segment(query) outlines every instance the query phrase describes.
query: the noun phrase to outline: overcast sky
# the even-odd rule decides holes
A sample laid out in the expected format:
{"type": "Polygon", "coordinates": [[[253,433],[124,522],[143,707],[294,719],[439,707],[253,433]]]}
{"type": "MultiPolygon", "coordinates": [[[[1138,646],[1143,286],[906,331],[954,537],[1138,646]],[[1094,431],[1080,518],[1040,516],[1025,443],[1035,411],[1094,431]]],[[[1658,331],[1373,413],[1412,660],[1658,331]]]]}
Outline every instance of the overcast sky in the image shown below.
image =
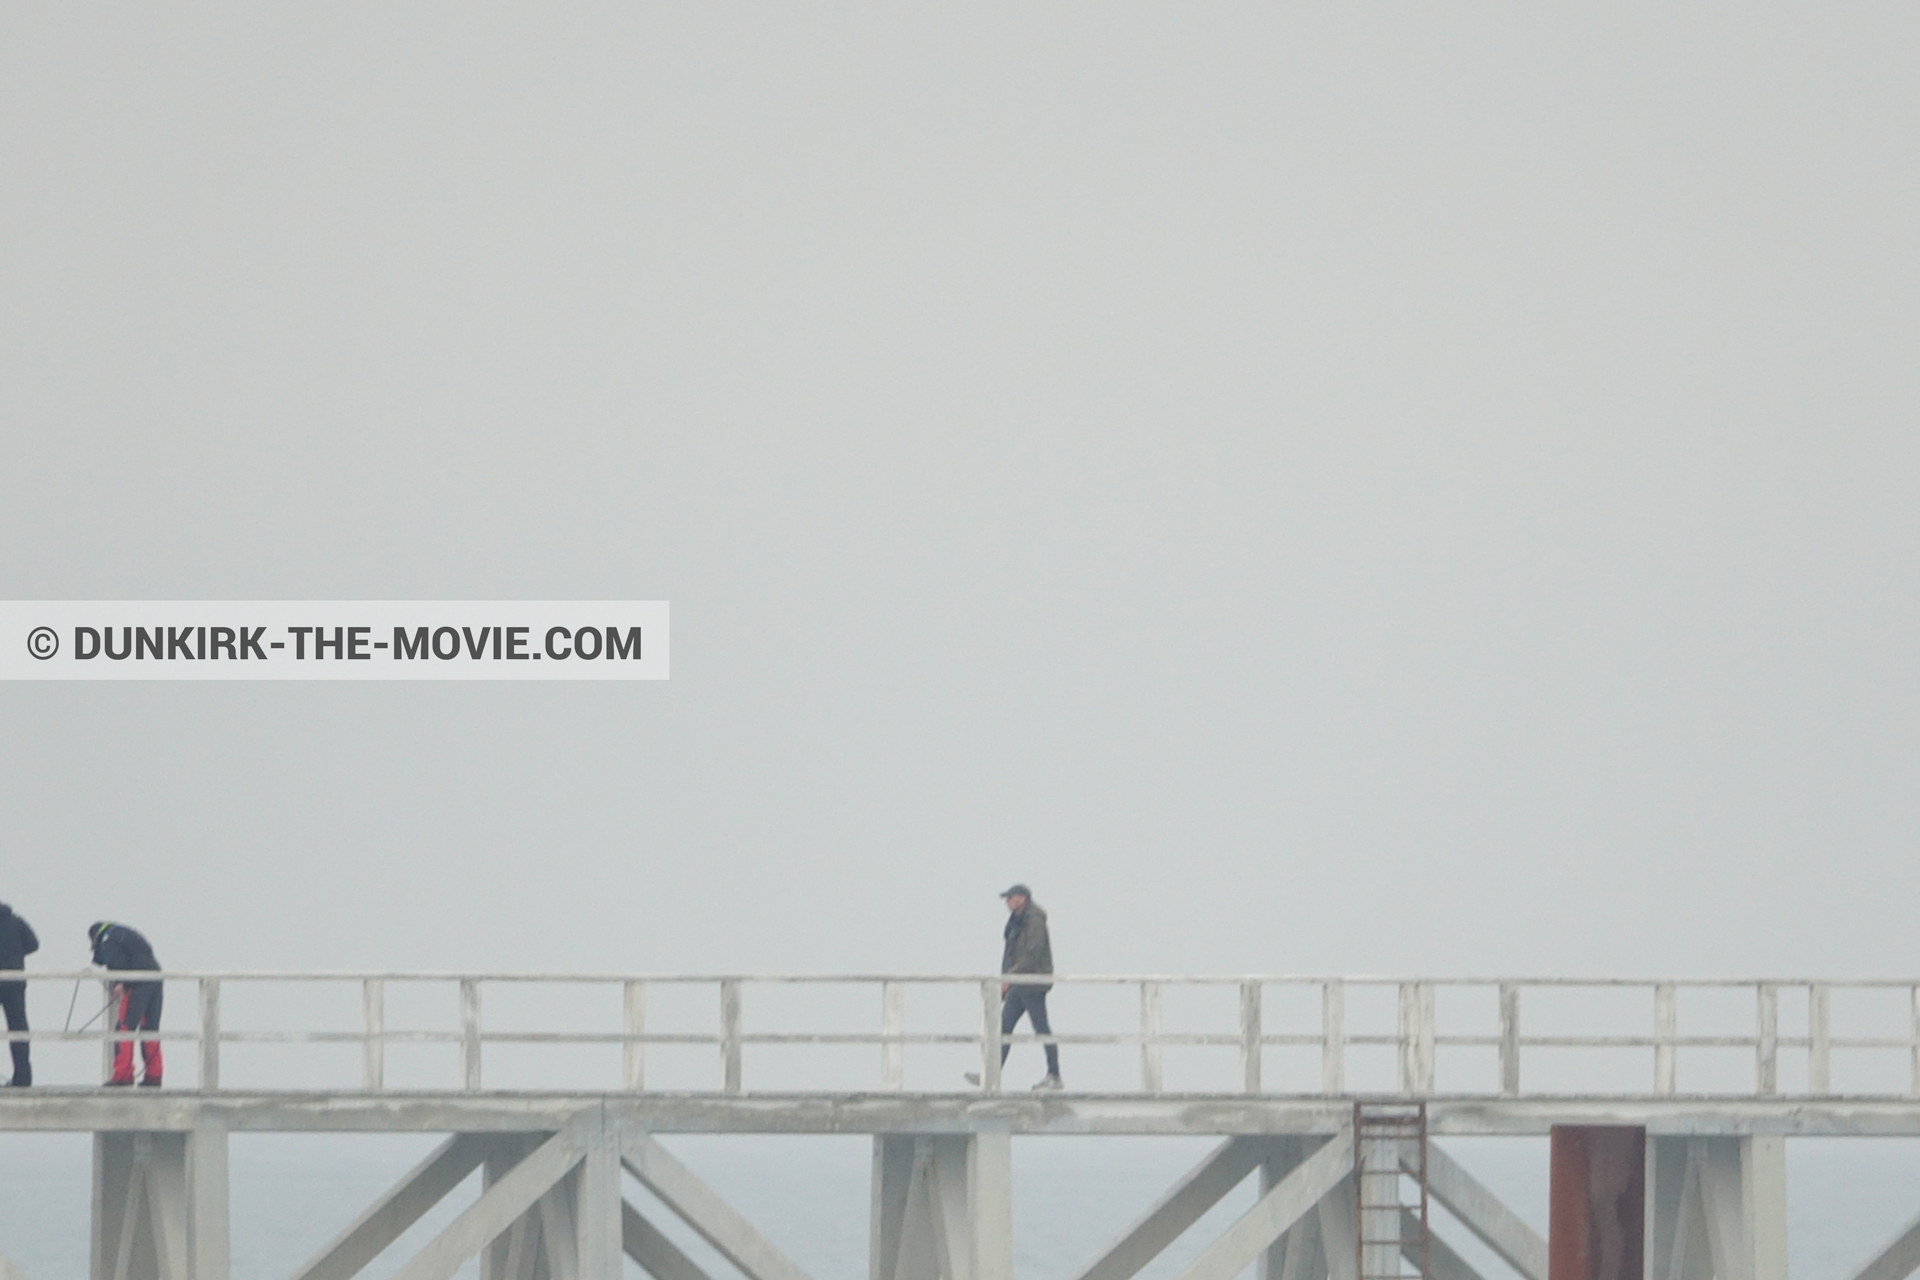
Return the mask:
{"type": "Polygon", "coordinates": [[[668,684],[14,684],[0,688],[0,894],[42,929],[44,967],[78,964],[91,919],[137,924],[172,967],[982,971],[998,961],[999,889],[1031,881],[1067,970],[1911,974],[1920,802],[1920,436],[1920,11],[1900,6],[1703,7],[1130,5],[746,6],[11,6],[0,28],[0,598],[669,599],[674,670],[668,684]]]}

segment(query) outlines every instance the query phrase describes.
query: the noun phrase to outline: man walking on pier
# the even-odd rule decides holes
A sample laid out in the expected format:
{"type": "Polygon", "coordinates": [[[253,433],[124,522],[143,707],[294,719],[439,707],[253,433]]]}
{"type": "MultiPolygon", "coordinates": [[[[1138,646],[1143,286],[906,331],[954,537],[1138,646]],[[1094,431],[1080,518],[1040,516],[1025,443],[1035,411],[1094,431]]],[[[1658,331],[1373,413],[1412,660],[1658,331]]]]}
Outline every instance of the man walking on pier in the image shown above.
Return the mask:
{"type": "MultiPolygon", "coordinates": [[[[0,903],[0,970],[23,971],[25,957],[39,949],[37,937],[27,921],[13,912],[7,904],[0,903]]],[[[0,1008],[4,1008],[5,1024],[10,1032],[28,1030],[24,981],[0,981],[0,1008]]],[[[30,1045],[22,1040],[10,1043],[12,1063],[11,1087],[26,1087],[31,1085],[30,1045]]]]}
{"type": "MultiPolygon", "coordinates": [[[[160,965],[150,944],[139,932],[127,926],[98,921],[89,928],[93,962],[111,971],[160,971],[160,965]]],[[[116,982],[112,990],[116,1029],[123,1031],[158,1031],[160,1024],[163,990],[161,981],[116,982]]],[[[134,1084],[133,1040],[116,1041],[109,1086],[125,1086],[134,1084]]],[[[162,1047],[156,1039],[140,1041],[144,1068],[140,1084],[147,1087],[159,1087],[162,1082],[162,1047]]]]}
{"type": "MultiPolygon", "coordinates": [[[[1046,911],[1032,900],[1031,892],[1025,884],[1016,884],[1001,894],[1010,914],[1003,932],[1002,974],[1052,974],[1053,967],[1046,911]]],[[[1002,983],[1001,1033],[1004,1037],[1012,1032],[1024,1014],[1036,1035],[1052,1036],[1045,1000],[1050,983],[1002,983]]],[[[1062,1089],[1057,1045],[1050,1042],[1043,1045],[1048,1073],[1033,1087],[1037,1091],[1062,1089]]],[[[1003,1040],[1000,1059],[1004,1065],[1012,1046],[1003,1040]]],[[[969,1083],[979,1084],[978,1073],[965,1073],[969,1083]]]]}

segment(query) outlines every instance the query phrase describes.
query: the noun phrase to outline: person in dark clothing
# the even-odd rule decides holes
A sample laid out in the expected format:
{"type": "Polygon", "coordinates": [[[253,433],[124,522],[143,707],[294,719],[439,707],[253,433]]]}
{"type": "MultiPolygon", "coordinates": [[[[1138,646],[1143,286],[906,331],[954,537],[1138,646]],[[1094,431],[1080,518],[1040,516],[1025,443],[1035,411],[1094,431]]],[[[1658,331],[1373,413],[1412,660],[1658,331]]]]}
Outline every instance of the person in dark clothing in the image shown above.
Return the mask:
{"type": "MultiPolygon", "coordinates": [[[[139,932],[125,925],[98,921],[89,928],[93,962],[111,971],[159,971],[161,967],[150,944],[139,932]]],[[[163,990],[161,981],[114,982],[113,1003],[118,1031],[158,1031],[160,1024],[163,990]]],[[[122,1086],[134,1084],[133,1040],[116,1041],[109,1085],[122,1086]]],[[[162,1082],[162,1049],[158,1040],[140,1040],[144,1070],[139,1084],[158,1088],[162,1082]]]]}
{"type": "MultiPolygon", "coordinates": [[[[26,956],[36,952],[39,945],[37,937],[29,924],[6,904],[0,902],[0,970],[23,971],[26,956]]],[[[10,1032],[29,1030],[26,1006],[26,985],[24,981],[0,981],[0,1008],[4,1009],[5,1023],[10,1032]]],[[[10,1086],[26,1087],[32,1084],[29,1043],[15,1040],[10,1046],[13,1069],[10,1086]]]]}
{"type": "MultiPolygon", "coordinates": [[[[1033,899],[1027,885],[1017,883],[1001,895],[1010,914],[1003,932],[1002,974],[1053,974],[1053,966],[1046,912],[1033,899]]],[[[1045,1000],[1052,983],[1002,983],[1001,1030],[1003,1037],[1011,1033],[1023,1015],[1027,1017],[1035,1035],[1052,1036],[1045,1000]]],[[[1048,1073],[1033,1088],[1041,1091],[1063,1089],[1057,1045],[1050,1042],[1043,1045],[1048,1073]]],[[[1010,1051],[1010,1043],[1002,1042],[1001,1060],[1004,1065],[1010,1051]]],[[[979,1084],[978,1073],[967,1073],[968,1082],[979,1084]]]]}

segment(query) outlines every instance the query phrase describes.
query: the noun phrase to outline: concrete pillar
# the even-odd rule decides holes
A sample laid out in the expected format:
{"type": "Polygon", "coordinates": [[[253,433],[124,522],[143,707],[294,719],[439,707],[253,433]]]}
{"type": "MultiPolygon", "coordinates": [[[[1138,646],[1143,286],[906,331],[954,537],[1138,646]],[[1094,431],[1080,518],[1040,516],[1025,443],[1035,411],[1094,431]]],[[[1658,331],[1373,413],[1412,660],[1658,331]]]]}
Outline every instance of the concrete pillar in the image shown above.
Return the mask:
{"type": "MultiPolygon", "coordinates": [[[[560,1178],[479,1253],[482,1280],[621,1280],[624,1236],[621,1148],[617,1128],[598,1115],[581,1123],[584,1149],[578,1165],[560,1178]]],[[[545,1133],[496,1139],[483,1162],[483,1196],[510,1173],[548,1137],[545,1133]]]]}
{"type": "Polygon", "coordinates": [[[189,1250],[192,1280],[230,1280],[230,1187],[228,1134],[225,1129],[203,1124],[186,1135],[186,1177],[189,1250]]]}
{"type": "MultiPolygon", "coordinates": [[[[487,1153],[482,1166],[483,1191],[490,1190],[524,1157],[524,1142],[504,1137],[487,1153]]],[[[514,1280],[508,1264],[509,1247],[515,1230],[524,1233],[524,1215],[522,1220],[482,1251],[480,1261],[481,1280],[514,1280]]]]}
{"type": "Polygon", "coordinates": [[[876,1135],[874,1144],[869,1273],[872,1280],[1012,1280],[1011,1135],[1007,1132],[977,1134],[876,1135]]]}
{"type": "Polygon", "coordinates": [[[870,1245],[869,1280],[895,1280],[915,1159],[915,1140],[908,1135],[876,1134],[873,1141],[870,1207],[870,1245]]]}
{"type": "Polygon", "coordinates": [[[144,1212],[143,1191],[144,1177],[140,1176],[135,1142],[144,1142],[149,1162],[152,1134],[97,1131],[93,1138],[90,1280],[115,1280],[123,1253],[127,1255],[125,1273],[129,1278],[148,1277],[157,1280],[159,1264],[152,1232],[144,1212]]]}
{"type": "Polygon", "coordinates": [[[1690,1137],[1657,1135],[1649,1139],[1646,1162],[1648,1206],[1646,1238],[1648,1280],[1786,1280],[1786,1185],[1783,1135],[1690,1137]]]}
{"type": "Polygon", "coordinates": [[[1012,1280],[1012,1245],[1011,1132],[980,1132],[968,1139],[968,1217],[971,1229],[972,1280],[1012,1280]]]}
{"type": "MultiPolygon", "coordinates": [[[[559,1180],[504,1232],[480,1252],[481,1280],[619,1280],[622,1273],[623,1234],[621,1158],[618,1134],[602,1120],[590,1127],[580,1165],[559,1180]]],[[[491,1189],[547,1137],[546,1133],[499,1138],[483,1162],[483,1192],[491,1189]]]]}
{"type": "Polygon", "coordinates": [[[560,1178],[539,1200],[537,1210],[540,1216],[542,1245],[534,1280],[578,1280],[579,1267],[576,1207],[580,1172],[577,1167],[560,1178]]]}
{"type": "MultiPolygon", "coordinates": [[[[567,1239],[558,1242],[559,1251],[570,1261],[575,1252],[572,1206],[574,1175],[569,1175],[538,1200],[503,1233],[479,1253],[481,1280],[555,1280],[560,1273],[552,1255],[556,1251],[549,1228],[557,1222],[567,1233],[567,1239]]],[[[544,1133],[502,1136],[489,1151],[482,1164],[483,1192],[492,1188],[549,1136],[544,1133]]]]}
{"type": "Polygon", "coordinates": [[[1740,1139],[1743,1177],[1743,1211],[1752,1243],[1751,1258],[1753,1280],[1787,1280],[1787,1248],[1786,1215],[1787,1196],[1784,1134],[1765,1134],[1740,1139]]]}
{"type": "Polygon", "coordinates": [[[573,1193],[573,1212],[579,1280],[622,1280],[622,1188],[619,1144],[603,1118],[589,1139],[581,1164],[570,1181],[573,1193]]]}
{"type": "Polygon", "coordinates": [[[1394,1275],[1400,1272],[1401,1205],[1399,1195],[1401,1141],[1394,1138],[1368,1138],[1361,1142],[1358,1174],[1362,1179],[1356,1226],[1360,1234],[1357,1263],[1361,1275],[1371,1277],[1394,1275]]]}
{"type": "MultiPolygon", "coordinates": [[[[1310,1215],[1261,1252],[1255,1267],[1256,1280],[1316,1280],[1325,1273],[1325,1262],[1321,1255],[1317,1214],[1310,1215]]],[[[1259,1195],[1264,1197],[1301,1163],[1319,1144],[1319,1140],[1298,1136],[1272,1139],[1259,1167],[1259,1195]]]]}
{"type": "Polygon", "coordinates": [[[1317,1210],[1317,1223],[1321,1244],[1321,1252],[1330,1280],[1359,1280],[1358,1260],[1357,1194],[1351,1175],[1322,1200],[1317,1210]]]}
{"type": "Polygon", "coordinates": [[[99,1132],[94,1137],[90,1272],[92,1280],[230,1280],[227,1133],[219,1128],[203,1127],[187,1132],[99,1132]]]}

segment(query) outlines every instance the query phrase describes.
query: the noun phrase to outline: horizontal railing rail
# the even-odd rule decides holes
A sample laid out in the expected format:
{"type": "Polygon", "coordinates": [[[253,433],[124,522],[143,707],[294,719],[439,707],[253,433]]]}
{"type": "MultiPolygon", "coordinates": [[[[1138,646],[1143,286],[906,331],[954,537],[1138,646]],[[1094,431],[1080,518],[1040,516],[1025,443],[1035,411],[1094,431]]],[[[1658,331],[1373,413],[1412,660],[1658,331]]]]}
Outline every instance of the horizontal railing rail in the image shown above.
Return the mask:
{"type": "MultiPolygon", "coordinates": [[[[1168,1051],[1222,1049],[1239,1054],[1231,1092],[1343,1097],[1352,1092],[1511,1097],[1567,1090],[1538,1086],[1540,1051],[1629,1051],[1644,1056],[1636,1077],[1604,1092],[1632,1096],[1679,1096],[1681,1054],[1733,1050],[1752,1055],[1748,1082],[1689,1091],[1688,1096],[1832,1096],[1835,1053],[1904,1051],[1900,1086],[1848,1091],[1920,1097],[1920,979],[1451,978],[1305,975],[691,974],[195,971],[111,973],[93,970],[5,972],[0,981],[48,985],[100,983],[159,981],[197,996],[190,1029],[121,1031],[100,1023],[101,1009],[84,1029],[7,1031],[0,1038],[33,1044],[141,1041],[194,1044],[199,1090],[219,1091],[227,1045],[357,1045],[361,1051],[358,1090],[387,1093],[388,1049],[406,1045],[456,1046],[459,1067],[446,1091],[481,1091],[486,1046],[620,1048],[621,1076],[608,1089],[645,1091],[650,1048],[703,1047],[716,1051],[710,1090],[731,1095],[747,1091],[745,1050],[755,1047],[839,1046],[877,1049],[880,1090],[904,1090],[907,1049],[958,1045],[977,1057],[978,1089],[999,1092],[1003,1047],[1038,1043],[1138,1052],[1137,1084],[1120,1091],[1166,1094],[1168,1051]],[[1003,987],[1043,984],[1061,989],[1131,988],[1138,1005],[1138,1023],[1123,1030],[1009,1034],[1000,1030],[1003,987]],[[617,1023],[555,1032],[488,1026],[482,1015],[485,989],[529,986],[617,988],[622,997],[617,1023]],[[277,985],[348,985],[358,989],[357,1027],[282,1029],[229,1025],[222,1017],[222,991],[277,985]],[[878,1025],[869,1030],[754,1029],[747,1024],[744,994],[754,988],[871,988],[878,1025]],[[702,986],[715,989],[717,1022],[713,1030],[648,1029],[648,992],[702,986]],[[905,1019],[910,991],[975,988],[978,1012],[934,1030],[909,1030],[905,1019]],[[1192,988],[1226,991],[1238,1012],[1212,1029],[1173,1029],[1166,1022],[1168,992],[1192,988]],[[402,987],[446,988],[453,1000],[443,1027],[388,1025],[387,996],[402,987]],[[1269,1049],[1318,1052],[1317,1087],[1268,1089],[1264,1065],[1269,1049]],[[1682,1030],[1682,995],[1730,993],[1749,1001],[1732,1031],[1725,1007],[1682,1030]],[[1393,1079],[1383,1089],[1350,1088],[1354,1050],[1391,1050],[1393,1079]],[[1834,997],[1879,997],[1883,1006],[1861,1029],[1835,1032],[1834,997]],[[1392,1026],[1382,1029],[1351,1018],[1350,994],[1388,992],[1392,1026]],[[1551,1000],[1550,1029],[1527,1031],[1522,1013],[1530,1001],[1551,1000]],[[1440,994],[1482,998],[1482,1016],[1439,1008],[1440,994]],[[1465,1062],[1441,1080],[1441,1054],[1479,1050],[1478,1071],[1465,1062]],[[1312,1026],[1300,1026],[1299,994],[1319,1007],[1312,1026]],[[1782,995],[1789,996],[1799,1029],[1782,1027],[1782,995]],[[1802,1087],[1782,1088],[1782,1063],[1801,1073],[1802,1087]],[[1285,1011],[1268,995],[1278,988],[1297,997],[1285,1011]],[[1603,996],[1603,1005],[1582,1011],[1566,1002],[1603,996]],[[1623,1011],[1621,992],[1636,993],[1645,1003],[1623,1011]]],[[[804,1092],[865,1093],[874,1086],[848,1081],[846,1089],[810,1084],[804,1092]]]]}

